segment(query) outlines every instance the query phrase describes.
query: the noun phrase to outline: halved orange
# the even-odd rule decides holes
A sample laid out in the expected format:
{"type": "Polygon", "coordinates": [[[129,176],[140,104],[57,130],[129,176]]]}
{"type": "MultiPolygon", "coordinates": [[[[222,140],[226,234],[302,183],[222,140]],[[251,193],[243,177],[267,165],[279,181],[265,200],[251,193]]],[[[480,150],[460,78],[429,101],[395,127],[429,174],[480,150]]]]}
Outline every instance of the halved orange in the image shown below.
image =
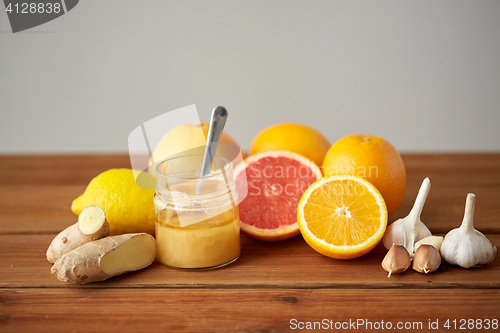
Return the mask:
{"type": "Polygon", "coordinates": [[[322,178],[314,183],[304,192],[298,205],[297,216],[300,231],[307,243],[316,251],[326,256],[339,259],[349,259],[358,257],[367,253],[375,247],[383,237],[387,224],[387,209],[383,198],[378,190],[368,181],[360,177],[349,175],[337,175],[322,178]]]}

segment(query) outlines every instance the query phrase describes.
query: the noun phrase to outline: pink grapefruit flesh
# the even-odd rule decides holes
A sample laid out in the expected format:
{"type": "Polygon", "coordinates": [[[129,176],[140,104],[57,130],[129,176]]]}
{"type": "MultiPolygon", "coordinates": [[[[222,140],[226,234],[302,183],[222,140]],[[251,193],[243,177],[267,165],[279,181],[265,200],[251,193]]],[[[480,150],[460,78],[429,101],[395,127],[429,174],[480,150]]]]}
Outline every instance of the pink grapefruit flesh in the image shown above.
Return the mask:
{"type": "Polygon", "coordinates": [[[245,184],[244,179],[246,173],[246,182],[248,189],[248,194],[239,206],[240,222],[241,230],[254,238],[269,241],[277,241],[294,237],[300,233],[297,221],[297,207],[302,195],[309,186],[318,179],[322,177],[319,167],[309,160],[301,155],[286,151],[269,151],[250,156],[235,168],[236,187],[238,191],[245,184]]]}

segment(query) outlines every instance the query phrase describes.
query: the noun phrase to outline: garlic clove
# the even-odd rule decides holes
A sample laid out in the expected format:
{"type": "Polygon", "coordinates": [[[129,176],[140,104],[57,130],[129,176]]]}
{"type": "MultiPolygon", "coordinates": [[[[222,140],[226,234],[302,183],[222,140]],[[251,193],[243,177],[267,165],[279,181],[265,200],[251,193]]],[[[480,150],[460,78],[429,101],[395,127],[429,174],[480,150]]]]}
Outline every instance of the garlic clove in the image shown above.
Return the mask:
{"type": "Polygon", "coordinates": [[[404,246],[400,245],[393,245],[384,258],[382,262],[382,267],[389,273],[388,276],[389,277],[393,274],[401,273],[405,271],[409,267],[411,263],[411,258],[408,252],[404,246]]]}
{"type": "Polygon", "coordinates": [[[420,245],[425,244],[432,245],[439,253],[441,246],[441,245],[444,239],[444,237],[440,236],[429,236],[422,239],[415,243],[415,252],[416,252],[420,245]]]}
{"type": "Polygon", "coordinates": [[[469,268],[478,265],[486,264],[490,262],[495,258],[497,250],[484,235],[473,227],[473,219],[475,204],[475,195],[470,192],[467,196],[464,218],[460,227],[452,230],[446,235],[441,246],[441,255],[447,262],[453,265],[458,265],[465,268],[469,268]]]}
{"type": "Polygon", "coordinates": [[[413,260],[413,269],[418,272],[427,274],[436,271],[439,267],[441,263],[441,256],[438,250],[434,246],[427,244],[422,244],[416,251],[413,260]]]}
{"type": "Polygon", "coordinates": [[[420,188],[413,207],[407,217],[397,220],[387,227],[386,231],[383,238],[383,244],[389,250],[393,244],[402,245],[406,248],[410,255],[413,256],[415,242],[432,235],[430,231],[420,219],[421,213],[430,189],[430,182],[429,178],[425,178],[420,188]]]}

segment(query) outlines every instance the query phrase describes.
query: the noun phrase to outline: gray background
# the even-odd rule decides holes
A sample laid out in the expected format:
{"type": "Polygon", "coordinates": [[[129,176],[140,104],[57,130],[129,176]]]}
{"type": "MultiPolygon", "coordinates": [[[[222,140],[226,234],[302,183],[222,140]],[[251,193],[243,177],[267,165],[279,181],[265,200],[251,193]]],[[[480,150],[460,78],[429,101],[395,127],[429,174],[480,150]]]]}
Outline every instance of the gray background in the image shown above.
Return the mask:
{"type": "Polygon", "coordinates": [[[138,125],[162,113],[195,103],[203,121],[208,121],[213,106],[225,105],[230,113],[226,130],[247,150],[254,135],[264,128],[279,122],[299,122],[313,126],[326,135],[331,142],[351,133],[368,133],[384,137],[402,151],[500,151],[500,1],[180,1],[82,0],[73,10],[55,20],[25,32],[12,34],[3,5],[0,17],[0,153],[32,153],[127,152],[127,136],[138,125]]]}

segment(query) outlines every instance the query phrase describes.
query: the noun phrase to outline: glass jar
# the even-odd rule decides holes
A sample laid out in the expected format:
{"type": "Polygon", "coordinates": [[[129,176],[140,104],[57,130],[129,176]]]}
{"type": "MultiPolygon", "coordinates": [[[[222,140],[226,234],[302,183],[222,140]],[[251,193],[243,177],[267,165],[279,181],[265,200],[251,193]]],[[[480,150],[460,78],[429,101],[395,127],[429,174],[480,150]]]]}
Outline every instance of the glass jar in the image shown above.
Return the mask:
{"type": "Polygon", "coordinates": [[[215,171],[204,177],[200,177],[203,155],[188,155],[167,159],[159,163],[156,169],[156,191],[154,202],[157,219],[156,224],[157,258],[163,264],[172,268],[189,269],[208,269],[221,267],[236,261],[240,254],[240,230],[238,208],[234,181],[232,173],[233,169],[232,163],[222,157],[215,157],[212,166],[215,171]]]}

